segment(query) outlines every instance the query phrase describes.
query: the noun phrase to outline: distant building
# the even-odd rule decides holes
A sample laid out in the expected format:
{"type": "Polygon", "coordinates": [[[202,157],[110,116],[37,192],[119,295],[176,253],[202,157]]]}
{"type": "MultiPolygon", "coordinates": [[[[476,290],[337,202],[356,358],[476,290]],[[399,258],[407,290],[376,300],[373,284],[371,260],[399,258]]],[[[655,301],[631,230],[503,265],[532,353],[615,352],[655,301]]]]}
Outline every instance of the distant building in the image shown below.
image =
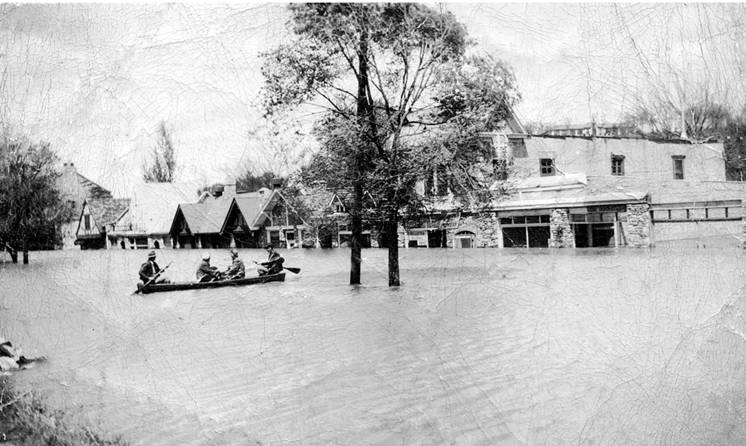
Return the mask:
{"type": "Polygon", "coordinates": [[[174,246],[180,248],[259,248],[269,244],[277,247],[292,248],[300,246],[307,228],[306,224],[296,211],[290,206],[277,188],[273,190],[263,188],[257,191],[212,198],[201,197],[200,201],[195,203],[180,203],[173,218],[169,233],[174,246]]]}
{"type": "Polygon", "coordinates": [[[118,199],[107,197],[102,198],[91,198],[84,201],[78,222],[76,233],[76,244],[80,245],[81,249],[99,249],[110,248],[113,241],[113,237],[112,233],[116,223],[119,219],[129,208],[130,199],[118,199]]]}
{"type": "Polygon", "coordinates": [[[170,231],[175,212],[180,203],[193,202],[199,198],[198,192],[199,188],[199,183],[144,183],[136,186],[133,191],[128,208],[114,224],[113,230],[108,235],[113,241],[112,246],[124,249],[156,249],[173,247],[170,237],[170,231]]]}
{"type": "Polygon", "coordinates": [[[86,200],[94,200],[112,198],[111,192],[77,172],[73,162],[63,164],[62,173],[57,182],[58,187],[61,193],[61,197],[72,207],[72,219],[68,222],[64,223],[61,228],[62,244],[62,249],[71,249],[76,247],[76,233],[83,205],[86,200]]]}
{"type": "Polygon", "coordinates": [[[613,137],[636,138],[640,137],[635,126],[615,123],[591,122],[590,123],[561,125],[552,126],[539,136],[564,136],[587,137],[613,137]]]}
{"type": "MultiPolygon", "coordinates": [[[[349,212],[352,203],[352,196],[351,191],[343,190],[332,191],[322,186],[304,191],[299,198],[308,213],[308,230],[301,246],[309,248],[314,247],[326,248],[349,247],[352,233],[349,212]]],[[[384,246],[380,231],[364,217],[361,243],[364,248],[384,246]]],[[[377,208],[377,203],[370,193],[366,191],[363,196],[363,202],[364,216],[377,208]]]]}

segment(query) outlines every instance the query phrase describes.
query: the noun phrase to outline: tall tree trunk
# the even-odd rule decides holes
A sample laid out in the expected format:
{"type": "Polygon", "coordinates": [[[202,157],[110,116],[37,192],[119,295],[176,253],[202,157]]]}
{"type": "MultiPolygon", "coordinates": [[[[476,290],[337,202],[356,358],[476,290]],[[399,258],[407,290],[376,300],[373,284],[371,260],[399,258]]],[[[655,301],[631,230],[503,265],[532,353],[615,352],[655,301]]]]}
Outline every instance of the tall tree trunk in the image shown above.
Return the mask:
{"type": "Polygon", "coordinates": [[[8,244],[6,244],[6,249],[10,255],[13,264],[14,263],[18,263],[18,252],[8,244]]]}
{"type": "MultiPolygon", "coordinates": [[[[365,160],[365,147],[359,147],[355,158],[353,194],[351,214],[351,258],[350,285],[361,284],[361,257],[363,182],[363,176],[365,160]]],[[[369,126],[369,116],[371,112],[367,98],[368,68],[368,25],[364,5],[360,17],[360,26],[361,30],[358,51],[358,70],[357,81],[358,85],[357,96],[357,117],[361,125],[361,130],[364,134],[362,140],[366,140],[365,135],[369,126]]]]}
{"type": "Polygon", "coordinates": [[[386,222],[386,230],[388,241],[388,286],[400,286],[400,277],[398,251],[398,217],[395,211],[392,216],[386,222]]]}
{"type": "Polygon", "coordinates": [[[23,264],[27,264],[29,263],[28,254],[28,242],[26,238],[24,238],[22,243],[23,259],[23,264]]]}

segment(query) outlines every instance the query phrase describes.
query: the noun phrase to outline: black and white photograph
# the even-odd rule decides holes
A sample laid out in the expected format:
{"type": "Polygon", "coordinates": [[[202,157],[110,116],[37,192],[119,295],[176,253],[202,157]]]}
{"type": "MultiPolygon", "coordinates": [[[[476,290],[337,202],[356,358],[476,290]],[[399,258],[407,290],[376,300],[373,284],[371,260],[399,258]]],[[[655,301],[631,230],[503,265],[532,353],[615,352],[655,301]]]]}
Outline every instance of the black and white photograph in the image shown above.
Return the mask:
{"type": "Polygon", "coordinates": [[[584,445],[744,445],[746,436],[746,3],[381,3],[165,3],[32,3],[0,3],[0,443],[11,445],[584,445]]]}

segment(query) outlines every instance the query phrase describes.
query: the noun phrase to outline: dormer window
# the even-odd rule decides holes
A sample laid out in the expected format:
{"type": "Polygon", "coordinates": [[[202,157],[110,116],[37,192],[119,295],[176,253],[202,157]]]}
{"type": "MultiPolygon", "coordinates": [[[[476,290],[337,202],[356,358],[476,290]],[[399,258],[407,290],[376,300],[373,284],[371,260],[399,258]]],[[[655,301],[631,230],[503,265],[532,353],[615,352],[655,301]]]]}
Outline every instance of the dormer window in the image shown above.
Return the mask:
{"type": "Polygon", "coordinates": [[[625,155],[611,155],[611,175],[618,176],[624,176],[624,163],[625,155]]]}
{"type": "Polygon", "coordinates": [[[684,178],[684,162],[685,156],[681,155],[672,155],[673,167],[673,178],[683,180],[684,178]]]}
{"type": "Polygon", "coordinates": [[[551,158],[540,158],[540,176],[555,176],[555,169],[554,160],[551,158]]]}

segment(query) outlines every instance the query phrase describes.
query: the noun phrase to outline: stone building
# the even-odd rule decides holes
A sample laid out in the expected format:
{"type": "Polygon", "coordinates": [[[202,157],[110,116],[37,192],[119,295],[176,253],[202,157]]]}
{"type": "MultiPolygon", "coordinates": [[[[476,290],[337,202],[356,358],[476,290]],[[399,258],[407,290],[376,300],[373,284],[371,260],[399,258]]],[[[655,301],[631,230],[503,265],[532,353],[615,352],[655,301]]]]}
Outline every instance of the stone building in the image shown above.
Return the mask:
{"type": "MultiPolygon", "coordinates": [[[[688,141],[658,141],[609,135],[574,136],[527,135],[515,120],[497,131],[481,135],[493,150],[494,183],[491,188],[493,195],[489,202],[464,204],[452,196],[449,191],[441,191],[427,217],[404,232],[402,247],[613,247],[617,246],[648,247],[657,244],[681,243],[694,245],[731,244],[740,240],[743,229],[743,201],[746,191],[743,183],[726,181],[722,143],[692,143],[688,141]]],[[[420,186],[420,190],[440,188],[429,179],[420,186]]]]}

